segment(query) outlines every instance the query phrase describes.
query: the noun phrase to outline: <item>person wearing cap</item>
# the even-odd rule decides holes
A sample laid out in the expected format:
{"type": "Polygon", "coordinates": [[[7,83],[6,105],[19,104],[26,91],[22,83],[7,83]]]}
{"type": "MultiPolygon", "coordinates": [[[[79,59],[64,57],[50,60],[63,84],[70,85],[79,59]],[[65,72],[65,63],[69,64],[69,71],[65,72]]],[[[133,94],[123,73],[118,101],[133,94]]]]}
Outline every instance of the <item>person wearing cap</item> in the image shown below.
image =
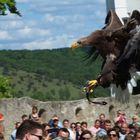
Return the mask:
{"type": "Polygon", "coordinates": [[[62,122],[60,121],[58,116],[55,114],[54,114],[50,120],[48,121],[50,122],[48,122],[51,127],[55,127],[62,128],[63,126],[62,122]]]}
{"type": "Polygon", "coordinates": [[[60,124],[61,122],[60,123],[59,118],[56,114],[54,115],[53,116],[49,121],[48,123],[53,131],[51,135],[52,135],[52,139],[56,138],[57,137],[57,133],[60,128],[62,128],[60,124]]]}

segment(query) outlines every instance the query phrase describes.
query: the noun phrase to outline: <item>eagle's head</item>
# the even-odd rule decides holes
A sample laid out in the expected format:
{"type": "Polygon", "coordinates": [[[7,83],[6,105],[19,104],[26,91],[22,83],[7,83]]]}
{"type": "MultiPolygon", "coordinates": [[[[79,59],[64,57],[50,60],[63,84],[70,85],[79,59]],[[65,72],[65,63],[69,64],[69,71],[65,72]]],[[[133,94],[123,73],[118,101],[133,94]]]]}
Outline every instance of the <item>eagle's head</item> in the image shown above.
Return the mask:
{"type": "Polygon", "coordinates": [[[97,47],[95,46],[99,45],[99,43],[103,41],[104,38],[105,40],[105,34],[106,36],[105,31],[101,30],[96,30],[98,31],[93,32],[88,36],[81,38],[77,41],[72,44],[71,47],[73,48],[88,47],[97,47]]]}
{"type": "Polygon", "coordinates": [[[84,48],[88,54],[89,56],[89,58],[95,55],[99,56],[98,55],[100,54],[105,60],[107,54],[111,52],[113,50],[112,48],[114,45],[114,41],[110,40],[109,41],[110,35],[111,32],[106,30],[98,30],[94,32],[93,32],[88,36],[84,37],[80,39],[76,42],[74,42],[71,46],[72,49],[79,48],[84,48]]]}

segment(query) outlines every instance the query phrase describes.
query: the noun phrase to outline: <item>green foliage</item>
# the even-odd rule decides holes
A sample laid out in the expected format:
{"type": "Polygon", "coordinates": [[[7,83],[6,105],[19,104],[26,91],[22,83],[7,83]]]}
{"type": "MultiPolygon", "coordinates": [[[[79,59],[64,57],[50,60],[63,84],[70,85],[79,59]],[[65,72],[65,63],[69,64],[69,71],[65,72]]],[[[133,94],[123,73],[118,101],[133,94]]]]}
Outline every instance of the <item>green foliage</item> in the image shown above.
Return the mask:
{"type": "Polygon", "coordinates": [[[16,15],[21,16],[20,12],[18,11],[16,7],[16,3],[15,0],[0,0],[0,15],[6,15],[6,11],[8,10],[11,12],[9,13],[18,14],[16,15]]]}
{"type": "Polygon", "coordinates": [[[11,91],[10,80],[10,79],[1,75],[0,76],[0,98],[8,98],[12,97],[11,91]]]}
{"type": "MultiPolygon", "coordinates": [[[[0,0],[0,15],[4,15],[2,16],[6,15],[6,11],[8,10],[11,12],[9,13],[18,14],[16,15],[21,16],[20,12],[18,11],[16,7],[16,3],[15,0],[0,0]]],[[[12,93],[10,83],[10,78],[2,76],[1,74],[0,77],[0,98],[8,98],[12,97],[12,93]]],[[[9,73],[9,71],[7,67],[4,67],[3,74],[4,75],[8,75],[9,73]]]]}
{"type": "MultiPolygon", "coordinates": [[[[85,98],[85,94],[82,93],[82,89],[88,79],[89,80],[96,79],[100,71],[102,60],[101,58],[97,58],[99,59],[93,63],[89,64],[88,60],[84,60],[86,55],[83,51],[79,50],[72,51],[70,48],[62,48],[64,49],[46,50],[37,50],[31,51],[23,50],[19,51],[19,50],[12,51],[8,50],[4,50],[0,51],[0,70],[1,74],[4,74],[12,77],[11,83],[12,87],[12,91],[15,98],[16,97],[29,96],[33,98],[38,99],[45,101],[50,100],[74,100],[78,99],[85,98]]],[[[97,88],[95,93],[95,97],[102,96],[109,96],[109,92],[102,88],[97,88]]]]}

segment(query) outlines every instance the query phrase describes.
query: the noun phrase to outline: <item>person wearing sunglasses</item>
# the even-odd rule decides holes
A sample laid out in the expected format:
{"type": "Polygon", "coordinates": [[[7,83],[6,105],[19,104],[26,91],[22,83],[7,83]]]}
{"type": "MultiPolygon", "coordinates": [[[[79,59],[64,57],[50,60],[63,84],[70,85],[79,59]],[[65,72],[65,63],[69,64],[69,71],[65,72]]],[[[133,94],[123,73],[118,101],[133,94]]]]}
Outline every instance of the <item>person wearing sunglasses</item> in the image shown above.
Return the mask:
{"type": "Polygon", "coordinates": [[[92,133],[90,133],[92,132],[88,130],[84,130],[84,132],[83,130],[80,136],[80,139],[78,140],[91,140],[93,137],[92,133]]]}
{"type": "Polygon", "coordinates": [[[42,140],[43,130],[43,129],[42,125],[37,122],[36,122],[32,120],[25,120],[18,128],[16,134],[16,140],[42,140]]]}
{"type": "Polygon", "coordinates": [[[70,133],[69,132],[67,128],[60,128],[58,132],[58,133],[57,137],[52,140],[69,140],[70,133]]]}
{"type": "Polygon", "coordinates": [[[113,128],[111,129],[107,132],[107,134],[109,138],[109,140],[119,140],[119,136],[120,138],[119,133],[120,132],[116,131],[117,130],[113,128]]]}
{"type": "Polygon", "coordinates": [[[73,122],[70,124],[70,128],[74,135],[72,136],[74,136],[74,140],[76,139],[76,124],[77,123],[73,122]]]}
{"type": "Polygon", "coordinates": [[[70,129],[74,132],[76,131],[76,123],[74,122],[73,121],[70,125],[70,129]]]}

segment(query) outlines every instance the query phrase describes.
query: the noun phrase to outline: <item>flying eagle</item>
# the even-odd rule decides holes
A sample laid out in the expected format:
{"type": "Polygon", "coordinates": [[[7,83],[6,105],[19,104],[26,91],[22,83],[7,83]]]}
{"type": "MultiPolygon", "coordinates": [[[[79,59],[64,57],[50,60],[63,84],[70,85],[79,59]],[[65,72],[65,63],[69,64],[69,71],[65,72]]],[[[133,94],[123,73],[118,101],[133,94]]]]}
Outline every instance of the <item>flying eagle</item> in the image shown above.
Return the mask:
{"type": "MultiPolygon", "coordinates": [[[[129,101],[129,96],[131,92],[131,95],[133,91],[133,87],[137,87],[136,79],[137,81],[137,75],[140,75],[140,25],[140,15],[139,11],[135,10],[133,11],[131,16],[127,22],[123,25],[116,13],[116,12],[110,10],[107,15],[105,20],[105,24],[106,24],[103,28],[92,33],[88,36],[82,38],[72,44],[72,48],[76,48],[83,47],[90,48],[89,54],[89,58],[91,58],[94,60],[100,55],[103,59],[103,61],[101,69],[101,73],[98,75],[96,80],[93,80],[89,81],[87,86],[86,87],[86,91],[88,100],[90,101],[89,96],[90,92],[97,86],[101,86],[105,88],[110,87],[112,96],[115,96],[117,100],[121,102],[125,102],[129,101]]],[[[104,102],[99,103],[98,101],[99,104],[107,104],[104,102]]],[[[97,103],[97,102],[93,102],[93,103],[97,103]]]]}

